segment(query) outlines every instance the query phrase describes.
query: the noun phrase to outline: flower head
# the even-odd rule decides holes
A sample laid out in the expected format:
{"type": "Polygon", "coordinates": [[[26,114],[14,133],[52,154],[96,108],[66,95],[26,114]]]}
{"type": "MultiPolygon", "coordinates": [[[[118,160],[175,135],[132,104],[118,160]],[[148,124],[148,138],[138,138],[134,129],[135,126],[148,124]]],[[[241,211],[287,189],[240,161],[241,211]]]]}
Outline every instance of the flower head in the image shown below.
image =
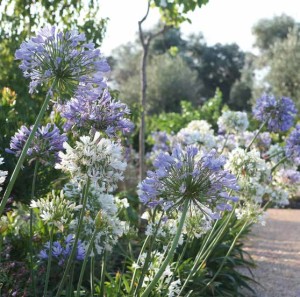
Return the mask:
{"type": "Polygon", "coordinates": [[[285,148],[286,156],[297,165],[300,165],[300,124],[297,124],[295,128],[290,134],[286,140],[286,144],[285,148]]]}
{"type": "Polygon", "coordinates": [[[60,152],[59,155],[61,159],[60,163],[56,164],[56,169],[61,169],[65,172],[70,173],[73,180],[75,182],[79,185],[85,184],[89,178],[92,182],[92,183],[99,186],[102,191],[113,191],[116,187],[118,181],[123,179],[123,173],[127,165],[123,158],[121,144],[115,143],[108,139],[100,137],[100,133],[96,132],[93,139],[89,136],[84,136],[80,137],[80,141],[77,141],[75,148],[73,148],[65,142],[64,145],[67,153],[60,152]]]}
{"type": "Polygon", "coordinates": [[[119,101],[112,100],[109,91],[105,90],[97,99],[86,96],[76,96],[72,98],[64,104],[58,104],[57,108],[62,117],[66,119],[64,126],[64,131],[74,130],[75,127],[80,129],[85,128],[89,131],[92,128],[98,131],[105,132],[110,137],[115,135],[117,131],[121,131],[124,134],[129,133],[133,130],[134,124],[128,119],[124,117],[130,113],[130,112],[126,104],[124,104],[119,101]]]}
{"type": "Polygon", "coordinates": [[[248,128],[249,124],[247,113],[243,112],[236,111],[232,111],[228,110],[230,111],[224,111],[218,120],[219,131],[223,133],[223,132],[232,133],[236,133],[245,131],[248,128]]]}
{"type": "MultiPolygon", "coordinates": [[[[70,233],[69,235],[65,237],[64,241],[57,241],[53,242],[52,249],[52,260],[57,263],[58,263],[59,266],[63,266],[66,261],[68,258],[71,252],[74,240],[74,236],[70,233]]],[[[85,257],[86,252],[84,244],[80,239],[79,241],[78,239],[75,259],[78,261],[83,261],[85,257]]],[[[44,245],[45,249],[40,251],[40,252],[38,256],[41,260],[47,260],[49,256],[50,244],[50,242],[48,242],[44,245]]]]}
{"type": "MultiPolygon", "coordinates": [[[[4,182],[8,172],[6,171],[0,170],[0,193],[2,190],[1,184],[2,186],[4,182]]],[[[4,162],[3,163],[3,158],[0,157],[0,164],[1,166],[4,162]]]]}
{"type": "Polygon", "coordinates": [[[39,209],[39,214],[42,220],[49,225],[53,225],[57,227],[62,231],[66,225],[67,226],[73,218],[74,213],[78,208],[75,203],[72,202],[65,199],[63,191],[60,192],[60,195],[56,195],[53,190],[52,193],[48,194],[46,198],[42,198],[36,201],[32,200],[30,206],[31,208],[35,208],[39,209]]]}
{"type": "Polygon", "coordinates": [[[293,101],[287,97],[282,97],[278,100],[272,95],[265,94],[257,100],[256,104],[253,109],[253,114],[256,119],[262,122],[267,122],[268,129],[273,132],[282,131],[286,131],[291,128],[294,122],[295,115],[298,113],[293,101]]]}
{"type": "MultiPolygon", "coordinates": [[[[44,164],[54,163],[59,160],[58,155],[59,151],[63,150],[63,144],[67,139],[66,134],[60,134],[60,130],[54,125],[49,123],[45,126],[43,126],[38,129],[35,135],[35,137],[28,150],[26,155],[30,156],[30,162],[37,160],[44,164]]],[[[28,128],[23,125],[15,134],[12,138],[10,144],[10,149],[6,149],[6,152],[14,154],[18,157],[21,153],[26,142],[31,132],[32,127],[28,128]]]]}
{"type": "Polygon", "coordinates": [[[181,204],[183,200],[188,199],[200,209],[205,214],[212,217],[219,217],[215,212],[231,209],[230,205],[227,200],[237,201],[237,198],[230,195],[226,190],[238,190],[237,181],[235,176],[224,170],[222,168],[225,163],[225,158],[217,156],[215,149],[200,158],[197,147],[189,146],[184,150],[179,147],[174,148],[172,154],[162,153],[158,156],[154,162],[155,171],[148,171],[148,176],[139,186],[139,197],[141,202],[151,207],[159,205],[167,209],[181,204]]]}
{"type": "Polygon", "coordinates": [[[64,33],[54,27],[46,27],[40,30],[36,36],[27,41],[22,43],[20,49],[16,51],[15,58],[22,61],[20,68],[24,71],[24,76],[31,78],[30,87],[30,91],[32,94],[38,85],[47,84],[52,83],[55,79],[57,82],[57,86],[62,93],[73,94],[75,90],[79,94],[88,93],[92,94],[99,93],[106,85],[104,78],[104,73],[107,73],[110,69],[105,59],[102,58],[99,50],[94,48],[94,43],[87,43],[84,34],[80,34],[75,30],[64,33]]]}

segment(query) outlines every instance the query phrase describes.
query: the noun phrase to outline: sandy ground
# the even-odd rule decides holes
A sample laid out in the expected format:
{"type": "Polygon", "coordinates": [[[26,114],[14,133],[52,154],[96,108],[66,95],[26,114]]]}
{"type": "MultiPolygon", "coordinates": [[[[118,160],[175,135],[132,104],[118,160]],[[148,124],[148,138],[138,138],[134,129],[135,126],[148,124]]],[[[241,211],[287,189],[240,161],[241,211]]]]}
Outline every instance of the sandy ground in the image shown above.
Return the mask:
{"type": "Polygon", "coordinates": [[[267,213],[266,224],[265,228],[259,225],[254,227],[251,235],[245,243],[246,249],[252,256],[257,264],[257,268],[253,271],[255,278],[262,286],[255,286],[256,295],[249,295],[249,297],[300,297],[300,210],[282,209],[269,209],[267,213]]]}

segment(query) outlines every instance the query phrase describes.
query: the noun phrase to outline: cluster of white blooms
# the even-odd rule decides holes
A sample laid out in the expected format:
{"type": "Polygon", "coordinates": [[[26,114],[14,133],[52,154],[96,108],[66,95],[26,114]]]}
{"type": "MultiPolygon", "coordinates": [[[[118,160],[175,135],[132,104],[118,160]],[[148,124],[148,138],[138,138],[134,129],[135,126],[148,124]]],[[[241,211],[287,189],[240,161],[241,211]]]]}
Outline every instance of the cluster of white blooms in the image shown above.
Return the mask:
{"type": "Polygon", "coordinates": [[[272,182],[273,185],[278,186],[289,192],[289,198],[293,198],[299,194],[300,182],[300,172],[295,169],[297,168],[292,168],[286,169],[282,168],[274,174],[272,182]]]}
{"type": "MultiPolygon", "coordinates": [[[[157,273],[161,266],[167,253],[167,249],[165,249],[161,252],[157,250],[152,251],[151,254],[150,258],[151,260],[149,264],[148,262],[148,268],[145,276],[143,282],[142,287],[145,288],[147,287],[157,273]]],[[[168,264],[161,277],[158,286],[160,295],[162,293],[161,292],[165,290],[169,292],[171,291],[169,286],[169,282],[171,285],[174,274],[172,270],[176,263],[171,263],[169,264],[168,264]]],[[[147,255],[148,254],[144,253],[139,256],[138,261],[132,264],[132,268],[136,269],[140,269],[144,266],[147,255]]],[[[173,286],[176,287],[176,283],[174,283],[173,286]]]]}
{"type": "Polygon", "coordinates": [[[257,223],[263,225],[261,226],[265,226],[265,222],[266,214],[260,206],[259,204],[246,202],[246,203],[235,209],[235,212],[237,219],[241,219],[252,220],[253,223],[257,223]]]}
{"type": "Polygon", "coordinates": [[[247,151],[240,148],[235,148],[229,155],[225,168],[229,170],[235,174],[238,178],[240,188],[239,195],[240,199],[244,201],[251,201],[257,203],[261,203],[263,196],[267,193],[266,184],[268,183],[271,176],[271,169],[268,163],[260,157],[259,151],[255,150],[247,151]]]}
{"type": "Polygon", "coordinates": [[[184,227],[182,232],[188,236],[192,236],[196,238],[199,238],[207,233],[212,227],[213,221],[209,216],[205,216],[198,208],[193,205],[189,208],[189,209],[185,223],[184,227]]]}
{"type": "Polygon", "coordinates": [[[210,149],[216,146],[216,141],[214,136],[214,132],[212,129],[210,124],[203,120],[196,120],[191,122],[190,122],[187,127],[180,130],[174,138],[174,141],[186,145],[191,145],[196,144],[200,146],[205,148],[210,149]]]}
{"type": "Polygon", "coordinates": [[[248,179],[253,178],[259,181],[265,180],[265,178],[270,176],[270,169],[268,165],[265,160],[260,157],[260,152],[255,149],[249,151],[239,148],[237,148],[231,152],[225,165],[225,168],[229,170],[241,179],[248,179]]]}
{"type": "Polygon", "coordinates": [[[84,136],[80,137],[80,141],[77,141],[75,148],[73,148],[65,142],[63,147],[66,149],[66,153],[60,152],[59,155],[61,162],[56,164],[56,168],[71,174],[72,179],[81,186],[85,185],[89,178],[94,185],[98,184],[102,192],[107,191],[111,192],[115,189],[118,181],[123,179],[123,173],[126,168],[126,162],[122,155],[122,148],[120,144],[115,143],[108,139],[100,137],[100,133],[96,132],[93,139],[89,136],[84,136]]]}
{"type": "Polygon", "coordinates": [[[284,148],[277,143],[272,145],[271,145],[268,151],[267,150],[266,156],[273,164],[277,164],[282,158],[284,155],[284,148]]]}
{"type": "Polygon", "coordinates": [[[168,289],[168,297],[175,297],[179,295],[181,288],[181,283],[180,279],[178,279],[176,280],[171,282],[171,283],[168,289]]]}
{"type": "MultiPolygon", "coordinates": [[[[120,199],[116,200],[114,196],[108,193],[103,193],[98,185],[90,185],[85,214],[83,221],[81,237],[87,245],[89,241],[95,231],[95,239],[93,243],[93,249],[90,255],[101,254],[104,250],[111,251],[113,247],[121,236],[128,231],[128,227],[125,222],[120,220],[118,216],[119,209],[129,206],[127,199],[120,199]]],[[[71,200],[75,200],[81,195],[76,184],[69,183],[65,187],[66,196],[71,200]]],[[[71,223],[72,229],[76,230],[77,226],[77,220],[75,220],[71,223]]]]}
{"type": "Polygon", "coordinates": [[[45,198],[41,198],[36,201],[32,199],[30,206],[32,208],[37,208],[39,211],[39,215],[43,221],[47,224],[56,226],[59,230],[63,231],[66,226],[73,220],[74,212],[81,208],[81,205],[76,206],[76,203],[66,199],[63,191],[61,191],[59,195],[55,195],[55,191],[53,191],[45,198]]]}
{"type": "MultiPolygon", "coordinates": [[[[1,186],[4,182],[7,175],[7,171],[4,171],[0,170],[0,192],[2,191],[2,187],[1,186]]],[[[0,164],[1,166],[4,162],[3,163],[3,158],[0,157],[0,164]]]]}
{"type": "MultiPolygon", "coordinates": [[[[145,212],[142,216],[142,218],[148,220],[148,222],[145,233],[148,236],[156,234],[155,239],[155,240],[159,242],[163,245],[166,246],[172,240],[175,235],[177,231],[178,220],[178,216],[175,217],[177,218],[172,218],[162,217],[162,213],[160,212],[156,212],[156,217],[151,219],[153,220],[151,221],[149,220],[150,216],[149,212],[145,212]]],[[[184,237],[183,232],[182,233],[179,240],[178,245],[182,245],[184,241],[184,237]]]]}
{"type": "Polygon", "coordinates": [[[219,127],[219,131],[221,132],[234,133],[239,133],[244,131],[248,128],[249,124],[247,113],[243,112],[236,111],[232,111],[228,110],[230,111],[223,111],[222,115],[219,118],[217,123],[219,127]]]}
{"type": "Polygon", "coordinates": [[[289,192],[288,192],[281,187],[279,186],[274,186],[274,185],[267,188],[267,192],[269,200],[273,201],[276,205],[283,206],[288,205],[289,203],[289,192]]]}

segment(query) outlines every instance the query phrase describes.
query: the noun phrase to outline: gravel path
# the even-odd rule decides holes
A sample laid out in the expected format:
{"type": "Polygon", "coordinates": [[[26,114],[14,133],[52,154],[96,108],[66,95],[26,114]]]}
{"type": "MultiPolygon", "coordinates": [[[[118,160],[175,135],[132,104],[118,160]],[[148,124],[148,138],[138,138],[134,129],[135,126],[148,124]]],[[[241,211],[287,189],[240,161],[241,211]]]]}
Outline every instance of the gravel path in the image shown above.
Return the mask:
{"type": "Polygon", "coordinates": [[[265,227],[258,225],[254,227],[251,235],[246,242],[246,250],[252,255],[258,267],[253,271],[255,278],[263,287],[259,286],[255,286],[256,295],[249,295],[249,297],[257,296],[258,297],[300,297],[300,210],[282,209],[268,209],[265,227]]]}

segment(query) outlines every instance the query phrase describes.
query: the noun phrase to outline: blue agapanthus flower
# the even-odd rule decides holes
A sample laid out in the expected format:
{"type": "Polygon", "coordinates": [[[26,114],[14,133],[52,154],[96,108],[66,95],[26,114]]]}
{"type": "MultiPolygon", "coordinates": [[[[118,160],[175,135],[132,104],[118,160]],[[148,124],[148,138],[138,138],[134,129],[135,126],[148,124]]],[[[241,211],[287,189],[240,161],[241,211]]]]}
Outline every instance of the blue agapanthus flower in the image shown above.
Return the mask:
{"type": "MultiPolygon", "coordinates": [[[[47,125],[39,128],[38,129],[32,142],[26,154],[30,157],[30,162],[37,160],[43,164],[55,163],[59,161],[58,152],[63,150],[63,143],[67,140],[67,136],[65,134],[61,134],[59,128],[49,123],[47,125]]],[[[23,125],[15,134],[11,139],[10,148],[5,150],[6,152],[14,154],[19,157],[28,138],[31,132],[32,127],[28,128],[23,125]]]]}
{"type": "Polygon", "coordinates": [[[238,191],[237,179],[233,174],[223,169],[225,162],[225,158],[217,155],[215,150],[205,154],[201,158],[198,154],[198,148],[189,145],[185,150],[178,146],[174,148],[171,154],[164,152],[159,154],[153,163],[156,171],[148,171],[147,177],[139,186],[139,197],[141,202],[150,207],[160,206],[167,209],[173,208],[181,205],[187,199],[189,200],[205,214],[213,218],[219,218],[219,211],[231,210],[231,205],[227,202],[232,201],[237,202],[238,198],[231,195],[231,191],[238,191]]]}
{"type": "Polygon", "coordinates": [[[290,134],[287,138],[286,141],[285,151],[287,158],[297,165],[300,165],[300,124],[297,124],[295,128],[290,134]]]}
{"type": "Polygon", "coordinates": [[[108,90],[104,90],[102,94],[96,99],[86,96],[75,96],[64,104],[57,104],[57,109],[60,113],[62,117],[66,119],[64,126],[64,130],[67,131],[76,129],[77,128],[81,130],[85,128],[88,132],[92,128],[98,131],[103,131],[110,137],[115,136],[116,132],[120,131],[124,134],[129,133],[133,130],[134,126],[132,122],[125,117],[130,114],[130,112],[126,104],[120,102],[112,99],[108,90]]]}
{"type": "MultiPolygon", "coordinates": [[[[57,241],[53,242],[52,247],[52,260],[58,263],[59,266],[63,266],[70,254],[72,249],[74,240],[74,236],[70,233],[63,242],[57,241]]],[[[77,245],[76,253],[75,256],[75,260],[79,261],[83,261],[85,257],[85,252],[86,254],[84,243],[80,240],[78,240],[77,245]]],[[[41,250],[38,256],[41,260],[48,260],[50,247],[50,242],[48,242],[44,245],[45,249],[41,250]]]]}
{"type": "Polygon", "coordinates": [[[88,94],[91,96],[95,96],[100,93],[106,86],[106,82],[104,78],[104,74],[110,71],[110,67],[104,58],[102,57],[99,49],[95,49],[93,43],[87,43],[84,34],[80,34],[75,30],[64,33],[60,31],[55,27],[48,26],[40,30],[36,36],[27,41],[22,43],[20,49],[16,51],[15,58],[22,61],[20,68],[24,71],[24,76],[31,79],[30,86],[30,93],[34,92],[37,86],[44,84],[49,85],[56,79],[57,83],[56,87],[60,90],[60,95],[64,94],[73,95],[75,91],[79,95],[88,94]]]}
{"type": "Polygon", "coordinates": [[[297,110],[294,103],[290,98],[286,97],[282,97],[278,100],[272,95],[265,94],[257,100],[256,104],[253,108],[253,114],[255,118],[261,122],[266,122],[269,130],[274,132],[285,131],[289,130],[293,126],[295,117],[297,113],[297,110]]]}

